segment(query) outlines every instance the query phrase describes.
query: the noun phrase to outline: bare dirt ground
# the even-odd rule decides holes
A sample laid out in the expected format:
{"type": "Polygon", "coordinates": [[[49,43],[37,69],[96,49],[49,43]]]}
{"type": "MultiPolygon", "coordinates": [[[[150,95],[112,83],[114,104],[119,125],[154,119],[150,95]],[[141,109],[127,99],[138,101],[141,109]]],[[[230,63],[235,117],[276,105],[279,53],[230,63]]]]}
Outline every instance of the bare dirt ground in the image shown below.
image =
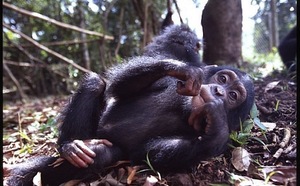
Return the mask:
{"type": "MultiPolygon", "coordinates": [[[[251,159],[251,163],[247,171],[239,171],[232,165],[232,153],[233,149],[229,148],[223,155],[201,162],[198,166],[191,168],[190,172],[162,175],[154,171],[131,174],[134,170],[126,164],[122,164],[115,168],[111,168],[104,174],[100,175],[98,181],[85,184],[98,185],[126,185],[126,182],[131,182],[132,185],[208,185],[215,183],[226,185],[269,185],[296,185],[296,171],[297,165],[296,156],[297,124],[296,91],[297,87],[296,83],[283,75],[280,73],[255,81],[256,104],[260,113],[259,117],[260,121],[268,125],[268,131],[264,132],[259,128],[255,126],[252,130],[248,143],[242,146],[250,155],[251,159]],[[250,184],[245,184],[248,180],[250,184]]],[[[55,143],[57,135],[55,123],[55,118],[65,103],[68,97],[47,97],[49,98],[31,100],[26,103],[16,102],[3,104],[3,165],[12,164],[25,161],[27,158],[41,154],[48,155],[57,155],[55,143]]]]}

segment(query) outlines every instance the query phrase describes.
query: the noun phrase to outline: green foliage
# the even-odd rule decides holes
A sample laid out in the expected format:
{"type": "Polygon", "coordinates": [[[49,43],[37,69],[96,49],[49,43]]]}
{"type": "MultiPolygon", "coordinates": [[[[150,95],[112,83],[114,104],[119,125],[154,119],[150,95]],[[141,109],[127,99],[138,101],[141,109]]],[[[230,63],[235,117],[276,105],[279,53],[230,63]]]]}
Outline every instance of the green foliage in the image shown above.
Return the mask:
{"type": "Polygon", "coordinates": [[[261,140],[260,139],[255,137],[251,137],[251,131],[255,124],[256,125],[264,132],[266,131],[266,129],[264,125],[260,122],[259,116],[259,112],[255,103],[254,103],[250,111],[250,118],[246,120],[242,123],[241,121],[240,124],[240,131],[232,131],[230,135],[230,139],[232,140],[240,146],[245,146],[250,138],[258,141],[264,145],[266,144],[261,140]]]}
{"type": "Polygon", "coordinates": [[[251,65],[248,69],[243,69],[246,71],[253,77],[257,79],[263,77],[270,74],[276,70],[283,71],[281,70],[285,69],[283,62],[282,62],[278,52],[276,47],[271,50],[273,51],[265,54],[255,53],[250,57],[245,56],[243,60],[248,61],[252,64],[251,65]]]}
{"type": "Polygon", "coordinates": [[[43,133],[43,132],[48,131],[50,132],[48,133],[52,136],[48,136],[51,138],[58,137],[58,131],[55,118],[53,117],[50,118],[49,117],[46,124],[42,123],[39,128],[39,131],[43,133]]]}
{"type": "Polygon", "coordinates": [[[266,131],[266,130],[265,126],[261,123],[259,117],[258,119],[259,115],[259,112],[255,103],[254,104],[250,111],[250,121],[251,121],[258,126],[261,130],[266,131]]]}
{"type": "Polygon", "coordinates": [[[150,161],[149,157],[149,153],[147,153],[146,158],[147,159],[143,161],[148,165],[149,169],[144,169],[137,172],[143,172],[150,171],[154,173],[158,179],[158,180],[162,180],[161,174],[157,171],[155,170],[150,161]]]}
{"type": "Polygon", "coordinates": [[[20,137],[21,144],[21,148],[17,153],[17,154],[28,153],[30,153],[29,154],[33,152],[33,148],[39,140],[43,139],[44,140],[49,139],[53,139],[57,137],[58,137],[58,131],[55,120],[53,118],[49,118],[46,124],[42,123],[40,125],[37,121],[33,123],[31,127],[38,127],[38,132],[36,133],[31,133],[29,136],[27,133],[24,129],[20,129],[18,133],[20,137]]]}
{"type": "Polygon", "coordinates": [[[24,140],[28,143],[32,142],[32,141],[25,131],[21,129],[19,132],[19,134],[21,138],[21,140],[24,140]]]}
{"type": "MultiPolygon", "coordinates": [[[[6,31],[6,36],[12,41],[17,41],[19,37],[17,37],[19,36],[15,34],[9,30],[6,31]]],[[[3,36],[2,38],[4,38],[3,36]]],[[[4,36],[4,33],[3,34],[4,36]]]]}
{"type": "Polygon", "coordinates": [[[29,154],[33,152],[33,144],[26,144],[23,146],[22,147],[17,153],[18,154],[29,153],[29,154]]]}
{"type": "Polygon", "coordinates": [[[30,137],[28,136],[26,132],[22,127],[20,119],[19,120],[19,129],[18,133],[20,138],[21,145],[21,149],[16,153],[20,154],[25,153],[30,153],[32,152],[32,148],[34,144],[30,137]]]}
{"type": "MultiPolygon", "coordinates": [[[[70,29],[60,27],[43,20],[25,15],[4,6],[3,7],[3,22],[7,24],[49,48],[80,65],[85,67],[85,59],[83,53],[83,45],[80,43],[71,44],[74,40],[79,41],[88,40],[87,44],[90,62],[90,66],[92,71],[100,73],[115,63],[120,63],[121,59],[141,54],[141,48],[143,40],[143,22],[148,22],[143,17],[137,14],[136,8],[130,0],[114,1],[89,1],[85,0],[81,1],[65,0],[56,1],[34,0],[27,1],[19,0],[5,0],[7,3],[29,11],[35,12],[64,23],[76,26],[82,26],[81,23],[85,23],[84,29],[106,34],[114,37],[114,40],[104,40],[96,36],[86,34],[86,39],[83,38],[81,33],[70,29]],[[84,16],[80,16],[81,9],[84,16]],[[121,12],[125,12],[122,19],[121,12]]],[[[11,68],[12,72],[22,87],[25,85],[31,87],[25,92],[32,95],[45,96],[45,94],[64,94],[69,93],[75,89],[78,78],[85,73],[76,71],[71,65],[52,55],[42,50],[37,48],[19,36],[4,28],[3,31],[3,40],[3,46],[6,46],[3,51],[6,60],[16,62],[28,63],[30,67],[20,65],[16,65],[11,68]],[[19,48],[11,46],[11,42],[23,46],[23,51],[19,48]],[[38,62],[27,55],[28,53],[39,61],[38,62]]],[[[148,18],[150,23],[154,20],[153,31],[149,30],[149,36],[157,35],[163,15],[166,10],[167,1],[151,1],[150,6],[151,9],[148,18]]],[[[4,87],[11,89],[15,86],[8,76],[9,81],[4,81],[4,87]]],[[[142,1],[139,8],[144,8],[143,4],[149,1],[142,1]]]]}
{"type": "Polygon", "coordinates": [[[250,119],[251,121],[252,119],[253,123],[257,125],[262,131],[266,131],[266,127],[261,123],[259,118],[257,117],[259,117],[257,108],[255,104],[254,105],[251,110],[251,115],[252,115],[250,119]]]}
{"type": "MultiPolygon", "coordinates": [[[[232,131],[230,135],[230,139],[231,139],[235,142],[239,144],[241,146],[243,146],[247,144],[248,139],[251,135],[250,132],[249,132],[245,130],[244,131],[241,124],[241,130],[239,131],[232,131]]],[[[251,126],[250,123],[248,126],[251,126]]],[[[250,128],[252,127],[248,127],[250,128]]]]}

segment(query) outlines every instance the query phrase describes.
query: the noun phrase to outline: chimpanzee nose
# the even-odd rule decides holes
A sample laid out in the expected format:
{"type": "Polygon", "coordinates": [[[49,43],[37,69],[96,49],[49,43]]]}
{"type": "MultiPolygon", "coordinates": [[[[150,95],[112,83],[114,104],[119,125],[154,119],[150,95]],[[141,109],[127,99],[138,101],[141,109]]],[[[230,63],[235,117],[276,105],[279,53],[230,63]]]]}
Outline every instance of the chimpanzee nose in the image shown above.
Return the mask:
{"type": "Polygon", "coordinates": [[[215,89],[215,94],[218,96],[224,96],[225,95],[225,91],[224,91],[223,87],[219,86],[216,86],[215,89]]]}

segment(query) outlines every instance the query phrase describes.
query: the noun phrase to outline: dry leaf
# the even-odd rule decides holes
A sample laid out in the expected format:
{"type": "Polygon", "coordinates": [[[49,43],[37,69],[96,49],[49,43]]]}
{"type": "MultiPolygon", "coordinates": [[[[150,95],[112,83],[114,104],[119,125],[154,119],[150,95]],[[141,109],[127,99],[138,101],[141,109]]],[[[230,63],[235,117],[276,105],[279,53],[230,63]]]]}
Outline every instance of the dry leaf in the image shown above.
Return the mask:
{"type": "Polygon", "coordinates": [[[274,88],[278,85],[280,81],[275,81],[273,82],[272,82],[266,85],[265,89],[265,93],[266,92],[274,88]]]}
{"type": "Polygon", "coordinates": [[[250,156],[248,152],[244,149],[240,147],[236,147],[232,152],[232,163],[235,168],[239,171],[247,171],[250,164],[250,156]]]}

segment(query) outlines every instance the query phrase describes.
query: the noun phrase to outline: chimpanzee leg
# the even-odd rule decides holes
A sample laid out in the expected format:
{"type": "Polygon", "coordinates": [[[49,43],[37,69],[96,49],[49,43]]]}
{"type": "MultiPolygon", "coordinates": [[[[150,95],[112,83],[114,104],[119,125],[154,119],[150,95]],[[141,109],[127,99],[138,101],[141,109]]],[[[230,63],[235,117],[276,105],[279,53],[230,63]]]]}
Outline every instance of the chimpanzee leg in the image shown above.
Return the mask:
{"type": "Polygon", "coordinates": [[[14,185],[18,186],[29,185],[33,185],[32,181],[34,176],[39,172],[41,173],[42,185],[59,185],[66,182],[70,180],[78,179],[80,180],[84,179],[91,180],[101,173],[104,169],[106,167],[111,165],[119,160],[122,160],[123,156],[122,151],[117,147],[108,147],[104,145],[89,146],[96,154],[95,163],[87,168],[77,168],[67,161],[60,158],[62,162],[58,163],[54,163],[59,159],[56,157],[40,157],[34,158],[25,163],[19,164],[12,169],[10,173],[10,176],[7,181],[8,185],[14,185]]]}
{"type": "MultiPolygon", "coordinates": [[[[210,157],[219,155],[227,148],[226,144],[228,141],[228,137],[220,136],[223,141],[219,140],[218,143],[212,143],[213,139],[208,137],[196,138],[193,139],[189,138],[178,137],[155,139],[150,141],[146,146],[144,153],[144,160],[147,154],[150,162],[152,166],[156,169],[160,171],[180,171],[189,168],[203,160],[205,160],[210,157]]],[[[216,136],[212,138],[217,138],[216,136]]]]}
{"type": "Polygon", "coordinates": [[[145,160],[147,155],[151,163],[157,170],[166,171],[172,171],[191,167],[202,160],[221,154],[226,149],[229,138],[229,131],[226,114],[222,100],[214,100],[205,104],[198,116],[202,118],[206,121],[206,124],[200,122],[204,129],[199,134],[192,136],[181,136],[159,137],[153,139],[146,143],[142,148],[138,148],[133,151],[131,159],[134,160],[145,160]]]}
{"type": "Polygon", "coordinates": [[[105,83],[98,74],[94,73],[86,74],[78,90],[72,98],[70,103],[67,106],[62,114],[61,121],[61,125],[59,129],[60,132],[58,140],[58,144],[60,145],[66,142],[76,139],[91,139],[96,137],[96,132],[100,116],[103,109],[105,105],[104,98],[105,83]]]}
{"type": "Polygon", "coordinates": [[[10,166],[7,167],[9,167],[7,171],[8,177],[6,181],[9,186],[15,185],[16,186],[32,186],[33,184],[33,177],[40,171],[46,169],[48,165],[56,161],[58,159],[55,157],[42,156],[38,157],[32,158],[27,161],[26,162],[10,166]]]}

